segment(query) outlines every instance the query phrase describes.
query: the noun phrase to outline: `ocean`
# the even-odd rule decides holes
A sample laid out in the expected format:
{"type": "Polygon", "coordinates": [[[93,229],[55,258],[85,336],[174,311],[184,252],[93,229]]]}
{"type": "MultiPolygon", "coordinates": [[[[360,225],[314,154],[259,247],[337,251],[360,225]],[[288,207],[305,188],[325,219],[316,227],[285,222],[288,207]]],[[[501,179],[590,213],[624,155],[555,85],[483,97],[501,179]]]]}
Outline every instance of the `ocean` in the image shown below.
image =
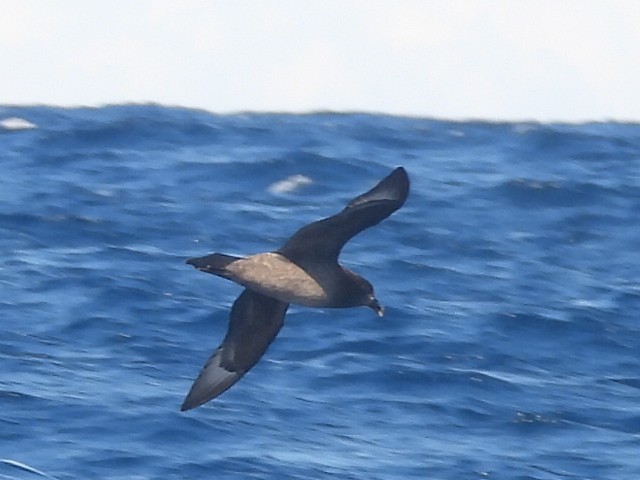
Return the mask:
{"type": "Polygon", "coordinates": [[[0,479],[414,479],[463,480],[640,479],[640,123],[545,124],[530,122],[451,121],[355,113],[217,115],[203,111],[151,105],[120,105],[97,108],[0,107],[0,479]],[[178,410],[196,375],[225,334],[230,306],[242,288],[184,264],[187,258],[215,252],[242,255],[275,250],[302,225],[335,213],[401,164],[413,182],[407,204],[385,221],[355,237],[343,250],[340,262],[370,280],[387,312],[382,319],[366,308],[331,310],[291,307],[281,332],[260,362],[228,392],[202,407],[182,413],[178,410]]]}

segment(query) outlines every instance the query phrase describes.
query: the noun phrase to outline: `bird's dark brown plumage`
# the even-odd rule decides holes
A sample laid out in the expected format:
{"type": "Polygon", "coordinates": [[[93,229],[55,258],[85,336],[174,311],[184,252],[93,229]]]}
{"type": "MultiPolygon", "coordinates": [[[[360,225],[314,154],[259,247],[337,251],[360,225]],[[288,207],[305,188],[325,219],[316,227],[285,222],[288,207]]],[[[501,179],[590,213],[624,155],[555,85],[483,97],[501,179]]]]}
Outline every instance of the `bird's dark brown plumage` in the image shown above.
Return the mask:
{"type": "Polygon", "coordinates": [[[222,343],[207,362],[196,379],[181,408],[185,411],[203,404],[224,392],[256,364],[282,327],[286,311],[290,303],[320,307],[335,307],[368,306],[381,315],[382,309],[373,295],[373,288],[368,281],[338,264],[338,257],[342,248],[348,240],[365,229],[377,224],[403,205],[409,192],[409,180],[404,168],[398,167],[369,191],[355,198],[339,213],[301,228],[276,252],[241,258],[216,253],[186,261],[197,269],[223,277],[244,285],[245,289],[234,303],[230,315],[228,331],[222,343]]]}

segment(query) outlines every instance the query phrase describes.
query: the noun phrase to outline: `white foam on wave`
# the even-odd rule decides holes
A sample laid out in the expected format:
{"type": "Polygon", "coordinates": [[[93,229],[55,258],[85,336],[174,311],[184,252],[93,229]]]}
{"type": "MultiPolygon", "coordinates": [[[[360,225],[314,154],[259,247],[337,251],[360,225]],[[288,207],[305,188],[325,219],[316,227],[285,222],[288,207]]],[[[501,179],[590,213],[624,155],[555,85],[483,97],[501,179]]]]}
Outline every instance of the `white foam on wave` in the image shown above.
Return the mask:
{"type": "Polygon", "coordinates": [[[0,120],[0,126],[6,130],[18,130],[33,129],[37,127],[35,124],[24,119],[17,117],[11,117],[0,120]]]}
{"type": "Polygon", "coordinates": [[[8,459],[0,459],[0,463],[5,464],[18,469],[37,475],[50,479],[57,480],[56,478],[48,474],[28,465],[14,460],[8,459]]]}
{"type": "Polygon", "coordinates": [[[285,179],[276,182],[272,184],[268,187],[268,191],[272,193],[285,193],[290,192],[297,189],[302,186],[308,185],[313,183],[311,179],[303,175],[298,174],[290,176],[285,179]]]}

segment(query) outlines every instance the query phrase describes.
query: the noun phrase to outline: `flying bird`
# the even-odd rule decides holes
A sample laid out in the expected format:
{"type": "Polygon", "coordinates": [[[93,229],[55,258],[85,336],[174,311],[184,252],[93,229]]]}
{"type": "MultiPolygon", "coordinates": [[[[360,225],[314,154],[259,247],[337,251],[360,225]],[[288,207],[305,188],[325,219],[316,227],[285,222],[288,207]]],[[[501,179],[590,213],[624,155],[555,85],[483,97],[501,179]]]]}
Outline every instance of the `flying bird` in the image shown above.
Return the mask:
{"type": "Polygon", "coordinates": [[[340,308],[367,306],[382,317],[384,311],[375,296],[372,285],[364,278],[340,265],[337,259],[344,244],[363,230],[379,223],[403,205],[409,192],[409,180],[404,167],[398,167],[371,189],[351,200],[345,208],[337,214],[305,226],[299,230],[277,251],[244,257],[239,257],[216,253],[202,257],[188,259],[187,263],[202,271],[231,280],[245,287],[231,308],[228,330],[222,344],[215,350],[198,375],[181,407],[182,412],[197,407],[220,395],[234,384],[257,363],[281,329],[289,304],[320,308],[340,308]]]}

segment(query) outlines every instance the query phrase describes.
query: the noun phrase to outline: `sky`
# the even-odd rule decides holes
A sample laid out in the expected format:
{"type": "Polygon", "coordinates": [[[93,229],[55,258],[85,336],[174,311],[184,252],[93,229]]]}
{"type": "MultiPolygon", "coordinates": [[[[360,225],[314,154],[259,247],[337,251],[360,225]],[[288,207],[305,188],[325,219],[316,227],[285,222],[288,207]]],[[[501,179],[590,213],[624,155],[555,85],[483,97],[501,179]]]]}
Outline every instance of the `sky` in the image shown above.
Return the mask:
{"type": "Polygon", "coordinates": [[[634,0],[219,0],[0,0],[0,105],[47,104],[69,106],[149,102],[203,109],[222,113],[242,111],[306,112],[319,110],[372,112],[453,119],[525,120],[577,122],[595,120],[640,121],[640,1],[634,0]]]}

